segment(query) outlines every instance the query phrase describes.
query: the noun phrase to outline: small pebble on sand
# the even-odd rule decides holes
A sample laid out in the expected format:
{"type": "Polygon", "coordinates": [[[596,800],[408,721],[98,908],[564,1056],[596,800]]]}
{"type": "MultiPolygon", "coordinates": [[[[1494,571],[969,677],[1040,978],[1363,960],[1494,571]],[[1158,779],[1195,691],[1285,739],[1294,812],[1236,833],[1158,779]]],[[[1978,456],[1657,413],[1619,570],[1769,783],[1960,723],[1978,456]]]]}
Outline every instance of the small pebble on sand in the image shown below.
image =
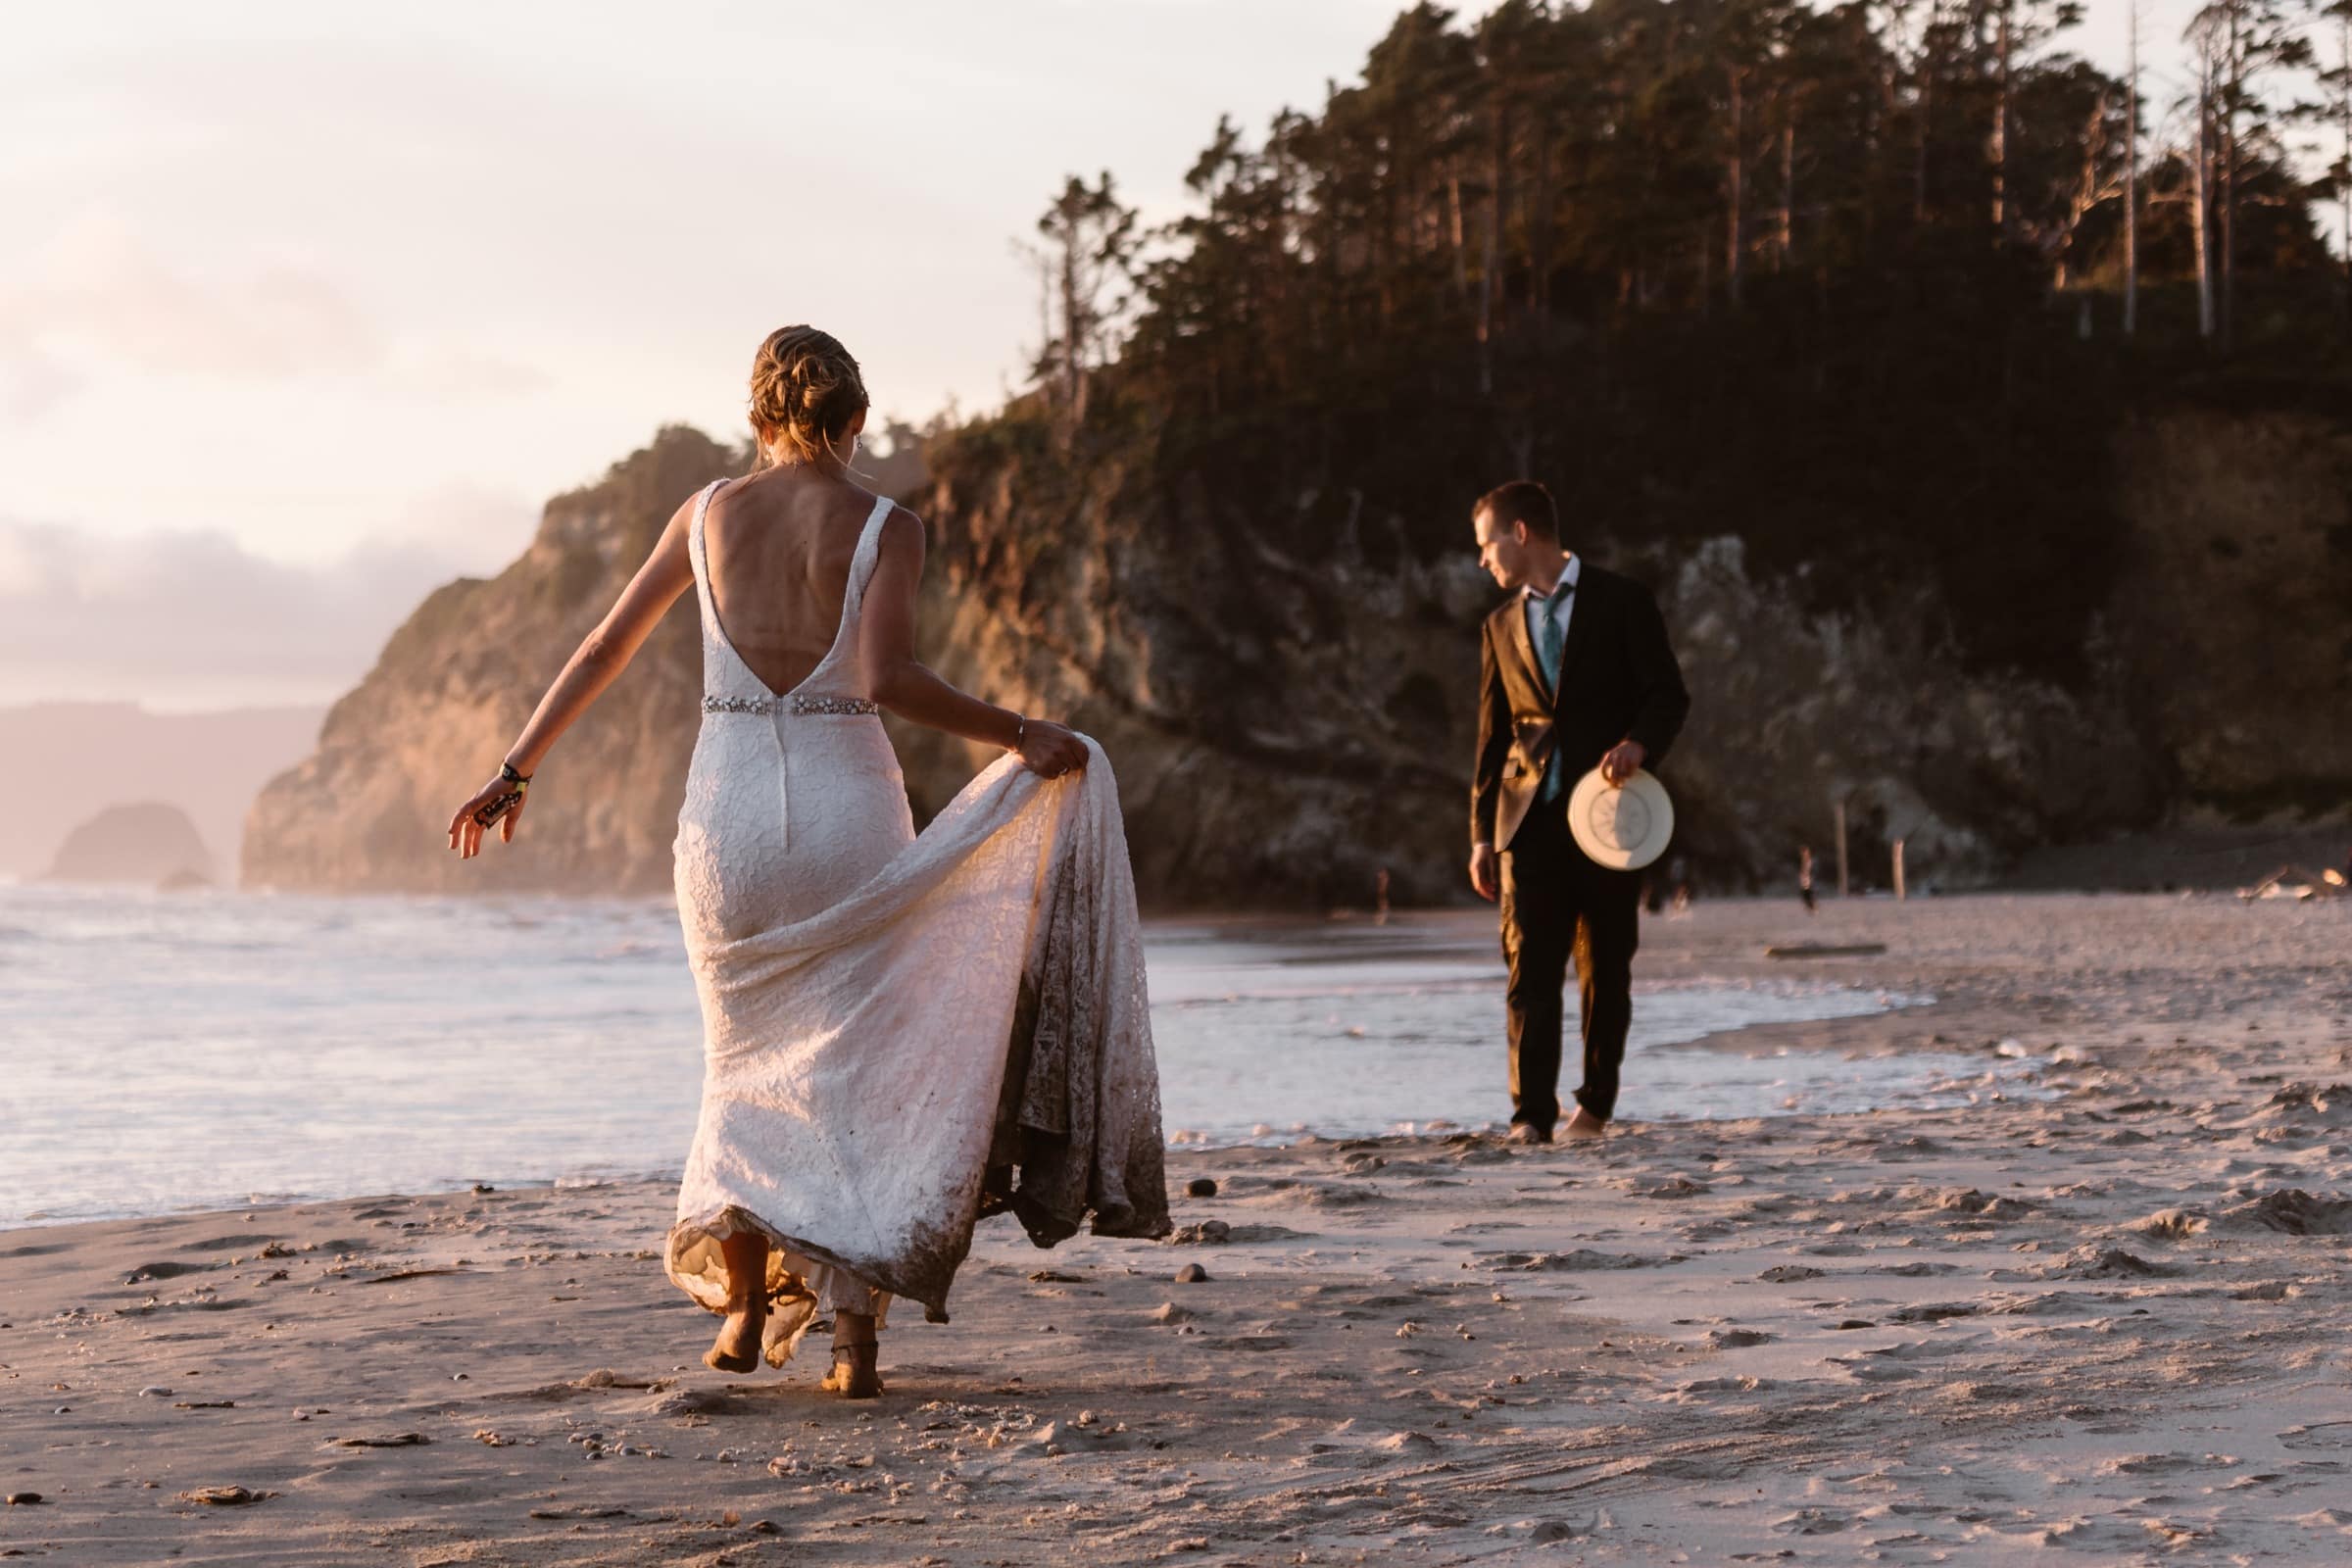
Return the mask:
{"type": "Polygon", "coordinates": [[[1201,1283],[1209,1281],[1210,1277],[1204,1267],[1197,1263],[1184,1264],[1176,1273],[1173,1280],[1177,1283],[1201,1283]]]}
{"type": "Polygon", "coordinates": [[[1216,1197],[1219,1190],[1216,1180],[1206,1177],[1197,1177],[1188,1182],[1187,1191],[1189,1197],[1200,1199],[1216,1197]]]}

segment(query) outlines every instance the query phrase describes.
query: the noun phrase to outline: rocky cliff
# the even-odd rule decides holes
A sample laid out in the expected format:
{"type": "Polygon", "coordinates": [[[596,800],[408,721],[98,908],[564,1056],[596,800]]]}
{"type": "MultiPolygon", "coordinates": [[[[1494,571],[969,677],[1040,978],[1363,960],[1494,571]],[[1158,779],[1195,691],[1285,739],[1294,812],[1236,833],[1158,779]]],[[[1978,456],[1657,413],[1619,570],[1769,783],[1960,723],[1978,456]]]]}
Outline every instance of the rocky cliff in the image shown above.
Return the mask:
{"type": "MultiPolygon", "coordinates": [[[[494,579],[458,579],[430,595],[390,639],[370,673],[326,713],[316,753],[264,787],[247,817],[240,879],[246,887],[323,891],[661,893],[671,886],[670,852],[686,764],[701,716],[700,648],[691,594],[675,605],[614,687],[569,731],[532,788],[530,811],[514,846],[493,846],[480,859],[461,863],[445,849],[448,814],[491,774],[550,682],[640,566],[680,502],[714,477],[744,471],[750,455],[687,428],[668,427],[592,485],[550,500],[530,547],[494,579]]],[[[923,470],[904,446],[897,455],[860,464],[886,488],[912,488],[923,470]]]]}
{"type": "Polygon", "coordinates": [[[544,690],[640,565],[682,498],[714,476],[740,469],[742,455],[692,431],[672,428],[612,469],[599,484],[550,500],[532,545],[495,579],[458,579],[431,594],[390,639],[373,669],[326,713],[315,754],[263,788],[246,821],[240,880],[249,887],[426,892],[528,889],[642,893],[669,886],[668,851],[699,710],[699,650],[689,600],[659,626],[619,684],[575,726],[538,783],[517,843],[460,863],[445,849],[448,814],[493,772],[544,690]]]}
{"type": "Polygon", "coordinates": [[[2122,510],[2130,521],[2125,582],[2108,612],[2109,657],[2132,705],[2135,724],[2165,770],[2167,796],[2220,807],[2238,814],[2326,811],[2352,805],[2352,421],[2306,413],[2185,412],[2132,421],[2118,443],[2122,510]]]}
{"type": "MultiPolygon", "coordinates": [[[[2297,416],[2185,413],[2148,416],[2122,431],[2117,458],[2128,558],[2074,682],[1965,668],[1950,647],[1932,582],[1893,586],[1865,606],[1813,604],[1801,581],[1758,578],[1738,537],[1654,552],[1594,551],[1658,588],[1696,696],[1691,725],[1666,769],[1683,810],[1678,853],[1720,882],[1784,875],[1801,842],[1828,853],[1832,800],[1848,803],[1861,874],[1881,882],[1886,841],[1906,837],[1915,877],[1966,881],[2035,842],[2100,836],[2190,800],[2339,800],[2352,785],[2352,743],[2311,723],[2349,695],[2343,612],[2352,584],[2351,430],[2297,416]]],[[[1239,508],[1134,456],[1070,461],[1030,425],[1003,419],[962,430],[933,452],[936,478],[910,499],[931,527],[924,653],[946,676],[1004,704],[1064,718],[1102,739],[1118,766],[1140,888],[1152,906],[1364,905],[1384,868],[1400,903],[1460,898],[1478,618],[1495,596],[1468,550],[1427,561],[1406,547],[1404,523],[1356,498],[1303,495],[1239,508]]],[[[593,487],[553,501],[531,549],[495,580],[453,583],[420,606],[368,677],[328,714],[318,755],[266,789],[248,825],[246,882],[314,888],[663,890],[700,676],[690,602],[675,610],[623,679],[551,759],[517,848],[462,868],[439,848],[447,810],[484,776],[555,671],[633,571],[678,500],[742,458],[692,432],[670,429],[593,487]]],[[[897,729],[919,816],[945,803],[985,758],[956,741],[897,729]]]]}

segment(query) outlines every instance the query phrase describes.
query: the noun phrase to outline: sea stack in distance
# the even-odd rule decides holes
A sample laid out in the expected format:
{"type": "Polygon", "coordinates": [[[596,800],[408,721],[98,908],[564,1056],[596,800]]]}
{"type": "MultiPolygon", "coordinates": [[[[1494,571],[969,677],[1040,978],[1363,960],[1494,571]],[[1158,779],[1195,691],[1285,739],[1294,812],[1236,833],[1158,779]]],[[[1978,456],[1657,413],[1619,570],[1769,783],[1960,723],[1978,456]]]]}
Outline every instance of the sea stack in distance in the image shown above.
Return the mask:
{"type": "Polygon", "coordinates": [[[61,846],[44,880],[85,883],[128,883],[155,887],[169,883],[174,889],[213,884],[214,862],[189,815],[178,807],[158,801],[109,806],[72,831],[61,846]]]}

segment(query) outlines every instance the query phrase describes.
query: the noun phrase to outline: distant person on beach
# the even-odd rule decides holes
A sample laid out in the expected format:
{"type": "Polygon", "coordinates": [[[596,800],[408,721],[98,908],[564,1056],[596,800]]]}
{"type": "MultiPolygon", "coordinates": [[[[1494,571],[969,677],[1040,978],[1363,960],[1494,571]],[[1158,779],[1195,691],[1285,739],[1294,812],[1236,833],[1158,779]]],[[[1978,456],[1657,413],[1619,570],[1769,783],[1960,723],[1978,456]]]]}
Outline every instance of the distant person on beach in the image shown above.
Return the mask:
{"type": "Polygon", "coordinates": [[[1800,899],[1808,914],[1815,913],[1818,908],[1813,877],[1813,853],[1808,845],[1800,848],[1799,874],[1799,887],[1800,899]]]}
{"type": "MultiPolygon", "coordinates": [[[[917,516],[861,487],[851,466],[869,406],[858,366],[835,338],[805,324],[770,333],[754,360],[750,416],[765,464],[750,476],[712,481],[680,504],[637,576],[573,656],[491,778],[450,820],[449,847],[471,858],[490,829],[512,842],[530,782],[559,739],[621,672],[670,605],[692,588],[700,615],[705,689],[674,847],[677,904],[704,1017],[705,1070],[699,1119],[664,1257],[668,1278],[724,1322],[704,1361],[721,1372],[783,1364],[820,1315],[832,1318],[835,1367],[823,1386],[856,1399],[880,1394],[876,1344],[892,1295],[912,1298],[938,1322],[978,1215],[1009,1207],[1040,1247],[1074,1234],[1091,1209],[1097,1235],[1158,1236],[1170,1229],[1139,923],[1115,786],[1099,746],[1071,729],[965,695],[913,657],[926,536],[917,516]],[[918,837],[882,710],[915,723],[1005,750],[918,837]]],[[[530,649],[503,653],[527,668],[530,649]]]]}
{"type": "Polygon", "coordinates": [[[1576,1109],[1560,1131],[1571,1138],[1598,1137],[1613,1115],[1631,1012],[1631,963],[1637,950],[1642,875],[1604,867],[1585,857],[1567,827],[1566,802],[1577,779],[1596,765],[1613,787],[1663,759],[1685,720],[1690,702],[1652,594],[1629,578],[1598,568],[1563,548],[1553,500],[1543,484],[1516,479],[1480,498],[1472,517],[1481,564],[1510,596],[1483,622],[1469,878],[1480,897],[1500,903],[1503,951],[1509,967],[1507,998],[1513,1140],[1548,1144],[1558,1121],[1565,974],[1573,955],[1580,979],[1584,1063],[1576,1109]]]}

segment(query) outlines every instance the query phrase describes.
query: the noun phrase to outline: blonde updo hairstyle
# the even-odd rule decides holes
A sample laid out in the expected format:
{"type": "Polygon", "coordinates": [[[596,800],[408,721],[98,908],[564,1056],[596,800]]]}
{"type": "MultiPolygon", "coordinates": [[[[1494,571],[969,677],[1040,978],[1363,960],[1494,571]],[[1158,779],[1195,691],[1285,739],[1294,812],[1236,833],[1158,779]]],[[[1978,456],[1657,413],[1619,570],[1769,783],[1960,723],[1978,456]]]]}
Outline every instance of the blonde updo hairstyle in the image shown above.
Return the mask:
{"type": "Polygon", "coordinates": [[[762,449],[780,463],[812,462],[824,454],[848,461],[842,445],[852,426],[869,407],[858,364],[834,336],[808,324],[795,324],[771,332],[759,348],[751,375],[749,405],[751,425],[762,449]]]}

